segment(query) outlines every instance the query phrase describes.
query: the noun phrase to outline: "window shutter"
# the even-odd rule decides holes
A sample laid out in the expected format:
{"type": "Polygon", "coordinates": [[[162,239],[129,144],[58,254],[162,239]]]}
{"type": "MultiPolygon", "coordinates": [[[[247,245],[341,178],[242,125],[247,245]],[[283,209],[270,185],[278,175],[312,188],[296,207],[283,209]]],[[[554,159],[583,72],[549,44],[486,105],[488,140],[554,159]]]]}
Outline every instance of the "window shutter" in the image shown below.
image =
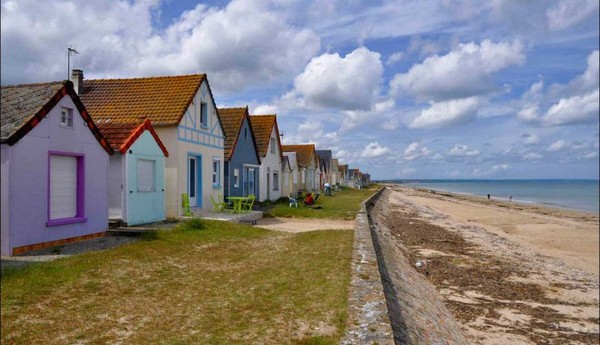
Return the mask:
{"type": "Polygon", "coordinates": [[[149,191],[155,191],[154,179],[155,161],[153,160],[137,159],[137,187],[138,191],[148,192],[149,191]]]}
{"type": "Polygon", "coordinates": [[[77,216],[77,158],[72,156],[50,155],[50,219],[72,218],[77,216]]]}

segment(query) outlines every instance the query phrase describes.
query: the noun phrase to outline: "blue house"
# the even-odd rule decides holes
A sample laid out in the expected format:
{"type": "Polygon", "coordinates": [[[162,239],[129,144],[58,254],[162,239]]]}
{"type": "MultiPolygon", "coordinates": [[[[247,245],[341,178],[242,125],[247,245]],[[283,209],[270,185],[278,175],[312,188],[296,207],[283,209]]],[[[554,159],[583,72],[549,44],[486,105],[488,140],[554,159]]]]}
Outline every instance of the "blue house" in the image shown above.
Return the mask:
{"type": "Polygon", "coordinates": [[[257,195],[259,188],[259,175],[260,159],[254,134],[251,124],[247,107],[242,108],[222,108],[218,109],[218,115],[225,135],[224,162],[224,196],[246,196],[252,194],[257,195]]]}

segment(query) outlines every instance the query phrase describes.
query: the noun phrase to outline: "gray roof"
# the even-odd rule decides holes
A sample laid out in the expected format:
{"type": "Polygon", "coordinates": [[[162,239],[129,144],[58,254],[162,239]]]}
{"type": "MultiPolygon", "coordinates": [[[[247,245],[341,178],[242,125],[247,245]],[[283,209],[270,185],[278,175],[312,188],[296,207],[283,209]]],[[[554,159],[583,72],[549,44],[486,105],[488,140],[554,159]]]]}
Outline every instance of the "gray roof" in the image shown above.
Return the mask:
{"type": "Polygon", "coordinates": [[[332,151],[330,150],[316,150],[316,151],[324,165],[325,171],[329,171],[331,170],[332,156],[332,151]]]}
{"type": "Polygon", "coordinates": [[[1,86],[1,108],[0,117],[1,121],[0,138],[3,143],[40,111],[65,85],[66,81],[58,82],[42,83],[5,86],[1,86]]]}

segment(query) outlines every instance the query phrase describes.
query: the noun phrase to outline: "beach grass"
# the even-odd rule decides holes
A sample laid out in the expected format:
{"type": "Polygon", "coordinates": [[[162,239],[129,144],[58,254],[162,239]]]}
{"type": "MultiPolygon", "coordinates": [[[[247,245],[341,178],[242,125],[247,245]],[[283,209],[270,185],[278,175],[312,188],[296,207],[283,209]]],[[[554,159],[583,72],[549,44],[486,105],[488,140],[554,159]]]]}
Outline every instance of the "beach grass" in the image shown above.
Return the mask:
{"type": "Polygon", "coordinates": [[[233,223],[203,220],[194,221],[181,224],[171,230],[154,231],[135,242],[100,252],[91,252],[54,261],[3,271],[1,282],[1,340],[6,344],[113,343],[156,344],[337,344],[343,333],[347,315],[347,297],[350,275],[353,231],[318,231],[296,234],[280,233],[233,223]]]}
{"type": "Polygon", "coordinates": [[[298,200],[298,207],[289,207],[289,203],[287,197],[271,205],[274,206],[266,212],[264,216],[271,217],[314,218],[322,218],[352,220],[354,219],[359,209],[362,202],[378,190],[381,186],[373,183],[371,186],[362,189],[344,188],[340,191],[334,191],[332,196],[327,196],[322,193],[313,207],[304,207],[302,200],[298,200]]]}

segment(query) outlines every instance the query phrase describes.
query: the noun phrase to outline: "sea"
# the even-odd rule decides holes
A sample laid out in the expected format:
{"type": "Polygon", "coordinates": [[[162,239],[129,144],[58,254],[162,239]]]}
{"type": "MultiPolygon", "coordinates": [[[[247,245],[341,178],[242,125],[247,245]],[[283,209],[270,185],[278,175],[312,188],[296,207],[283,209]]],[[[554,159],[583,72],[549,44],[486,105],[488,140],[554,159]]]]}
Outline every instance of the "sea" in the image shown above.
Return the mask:
{"type": "Polygon", "coordinates": [[[455,180],[447,179],[430,179],[428,180],[394,180],[388,182],[400,183],[421,188],[462,194],[482,196],[486,197],[489,193],[491,198],[508,201],[511,195],[514,202],[529,203],[582,211],[600,214],[599,199],[599,180],[567,179],[538,179],[516,180],[505,180],[459,179],[455,180]]]}

